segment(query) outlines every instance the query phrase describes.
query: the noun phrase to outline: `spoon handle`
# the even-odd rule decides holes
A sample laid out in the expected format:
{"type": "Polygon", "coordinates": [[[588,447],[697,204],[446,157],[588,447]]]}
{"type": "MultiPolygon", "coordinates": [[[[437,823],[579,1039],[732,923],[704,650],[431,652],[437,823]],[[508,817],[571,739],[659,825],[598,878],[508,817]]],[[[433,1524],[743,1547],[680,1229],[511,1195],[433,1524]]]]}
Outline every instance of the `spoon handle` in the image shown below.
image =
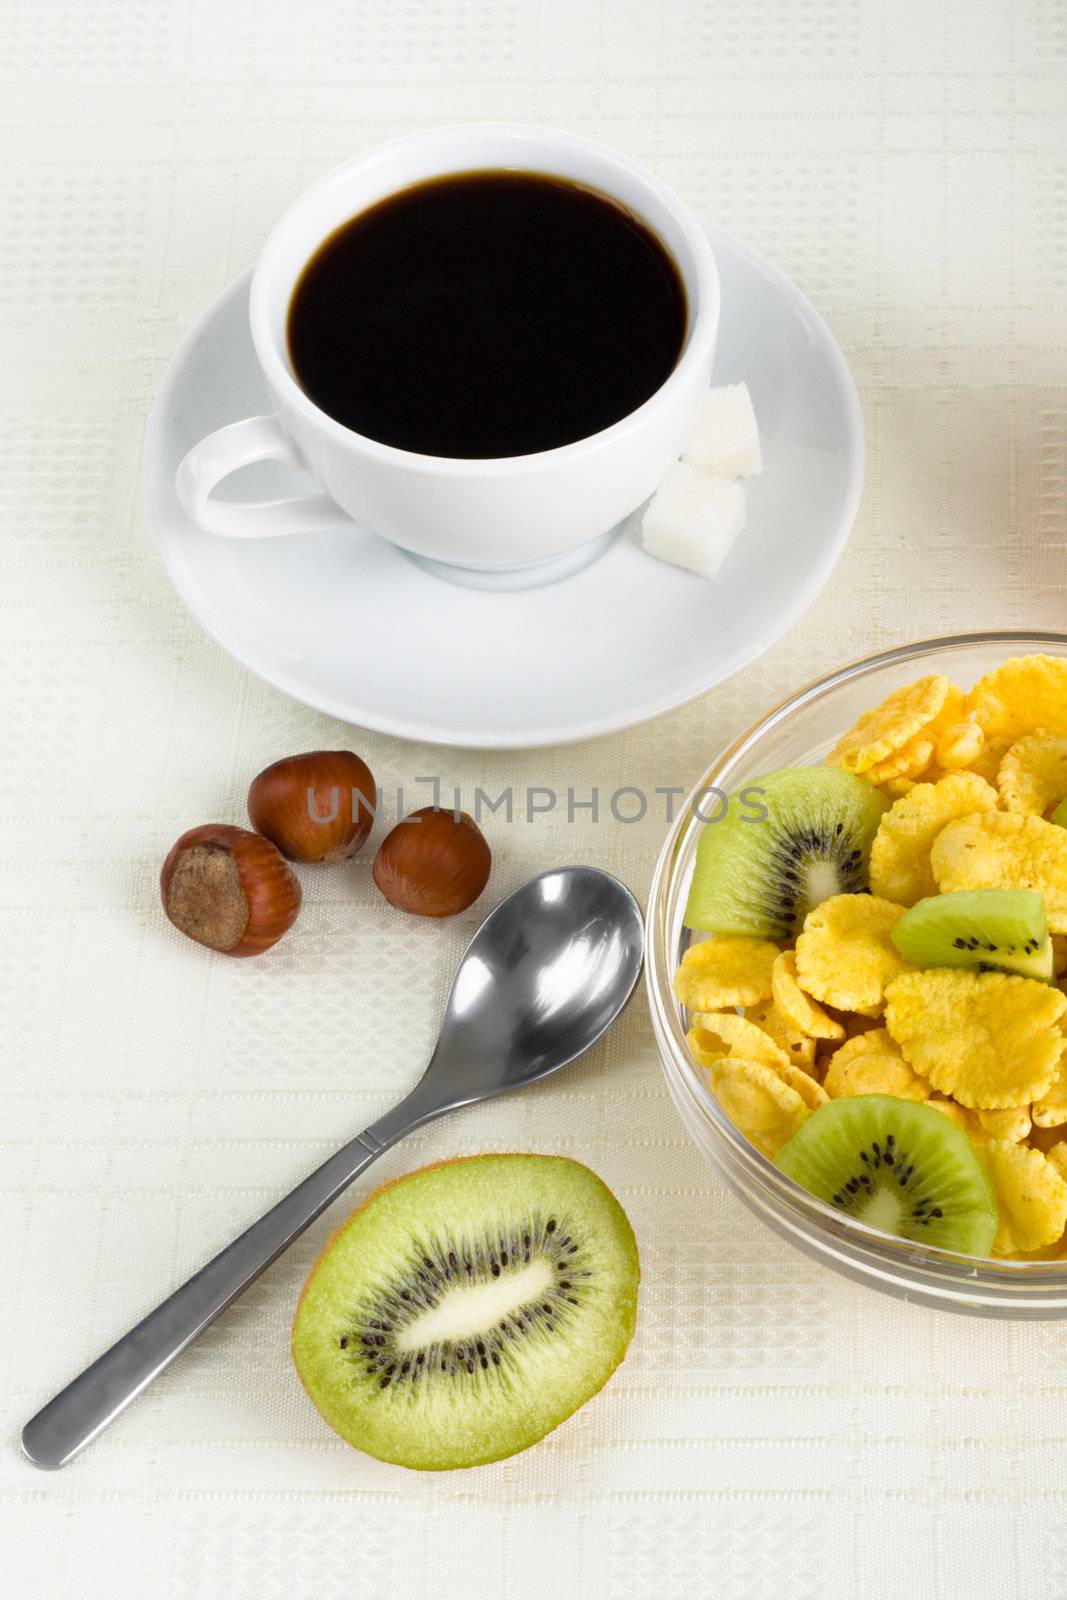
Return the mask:
{"type": "Polygon", "coordinates": [[[45,1468],[59,1468],[109,1425],[176,1357],[203,1333],[376,1157],[428,1117],[408,1098],[336,1153],[121,1338],[42,1408],[26,1425],[22,1434],[22,1447],[32,1463],[45,1468]]]}

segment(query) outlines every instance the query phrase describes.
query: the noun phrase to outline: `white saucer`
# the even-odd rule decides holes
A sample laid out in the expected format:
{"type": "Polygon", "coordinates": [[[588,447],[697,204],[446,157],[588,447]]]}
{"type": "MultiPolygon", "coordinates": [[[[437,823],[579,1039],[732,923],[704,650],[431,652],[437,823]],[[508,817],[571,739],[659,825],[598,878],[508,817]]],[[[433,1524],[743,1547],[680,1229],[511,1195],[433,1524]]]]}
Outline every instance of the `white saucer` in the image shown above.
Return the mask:
{"type": "MultiPolygon", "coordinates": [[[[618,730],[668,711],[707,691],[759,656],[800,617],[827,580],[850,532],[862,483],[863,431],[857,395],[842,355],[824,322],[787,278],[729,236],[709,227],[722,285],[722,322],[714,374],[716,384],[746,380],[752,393],[763,444],[764,474],[748,484],[748,526],[712,584],[648,557],[639,546],[635,516],[608,540],[601,555],[555,583],[508,590],[459,586],[363,529],[258,541],[229,541],[199,532],[183,512],[174,489],[175,467],[190,446],[221,424],[271,409],[254,360],[247,322],[248,274],[228,289],[193,328],[168,370],[149,421],[146,440],[146,493],[156,540],[170,577],[196,619],[240,662],[287,694],[347,722],[408,739],[468,747],[510,748],[567,742],[618,730]]],[[[231,480],[239,496],[287,492],[278,476],[258,468],[231,480]]]]}

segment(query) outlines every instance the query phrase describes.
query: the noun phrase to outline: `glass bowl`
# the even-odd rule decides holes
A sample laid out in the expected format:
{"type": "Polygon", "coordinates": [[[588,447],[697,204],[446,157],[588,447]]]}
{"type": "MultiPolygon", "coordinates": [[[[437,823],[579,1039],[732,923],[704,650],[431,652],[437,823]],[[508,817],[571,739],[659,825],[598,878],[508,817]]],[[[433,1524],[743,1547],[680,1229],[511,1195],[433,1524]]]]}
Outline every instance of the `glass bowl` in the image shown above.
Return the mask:
{"type": "Polygon", "coordinates": [[[789,1180],[745,1139],[720,1108],[686,1046],[684,1014],[672,991],[671,979],[689,940],[682,921],[702,821],[696,813],[702,791],[713,788],[731,791],[779,767],[822,762],[841,733],[866,709],[879,703],[894,688],[931,672],[941,672],[964,688],[1008,657],[1037,652],[1067,656],[1067,634],[1002,631],[925,640],[869,656],[823,677],[785,700],[720,755],[690,794],[668,837],[656,867],[648,906],[646,980],[653,1025],[671,1097],[695,1144],[718,1174],[753,1213],[806,1253],[851,1278],[896,1297],[968,1314],[1005,1318],[1056,1318],[1067,1316],[1067,1262],[1019,1262],[970,1257],[902,1241],[849,1218],[789,1180]]]}

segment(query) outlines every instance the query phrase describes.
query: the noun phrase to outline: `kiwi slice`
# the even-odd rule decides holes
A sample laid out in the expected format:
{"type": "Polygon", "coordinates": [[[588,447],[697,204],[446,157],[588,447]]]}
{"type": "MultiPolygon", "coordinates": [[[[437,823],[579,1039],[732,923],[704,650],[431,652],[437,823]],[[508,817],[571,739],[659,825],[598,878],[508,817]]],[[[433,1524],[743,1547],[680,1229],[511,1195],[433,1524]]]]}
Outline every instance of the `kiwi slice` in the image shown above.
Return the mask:
{"type": "Polygon", "coordinates": [[[709,802],[703,809],[708,818],[699,840],[685,917],[688,928],[709,933],[788,939],[798,933],[809,910],[826,898],[841,893],[867,892],[870,845],[888,802],[877,790],[857,776],[835,767],[784,768],[752,782],[730,797],[727,810],[717,819],[709,802]]]}
{"type": "Polygon", "coordinates": [[[468,1158],[420,1170],[375,1192],[331,1240],[307,1280],[293,1326],[292,1350],[299,1377],[325,1420],[349,1443],[377,1458],[416,1469],[449,1469],[491,1462],[525,1449],[556,1427],[601,1388],[625,1354],[635,1324],[639,1268],[634,1232],[617,1200],[593,1171],[567,1158],[509,1154],[468,1158]]]}
{"type": "Polygon", "coordinates": [[[988,1255],[998,1226],[998,1205],[987,1171],[969,1139],[944,1114],[924,1104],[885,1095],[864,1095],[831,1100],[814,1113],[778,1153],[775,1164],[789,1177],[827,1203],[868,1226],[911,1241],[970,1255],[988,1255]]]}
{"type": "Polygon", "coordinates": [[[962,967],[980,971],[1003,971],[1050,982],[1054,974],[1054,960],[1042,895],[1027,890],[989,888],[970,891],[953,891],[919,900],[895,925],[890,935],[901,956],[920,967],[943,966],[962,967]]]}

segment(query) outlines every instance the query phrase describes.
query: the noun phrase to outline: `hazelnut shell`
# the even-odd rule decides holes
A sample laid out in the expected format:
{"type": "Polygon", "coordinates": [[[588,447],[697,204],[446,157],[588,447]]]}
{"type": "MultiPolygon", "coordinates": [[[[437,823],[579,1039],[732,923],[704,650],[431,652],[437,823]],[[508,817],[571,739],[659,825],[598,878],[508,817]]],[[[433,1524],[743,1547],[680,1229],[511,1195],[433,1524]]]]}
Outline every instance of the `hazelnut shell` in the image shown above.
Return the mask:
{"type": "Polygon", "coordinates": [[[183,834],[172,847],[163,865],[160,882],[163,907],[170,921],[191,939],[230,956],[256,956],[274,945],[294,923],[301,904],[301,885],[271,841],[247,830],[221,823],[200,826],[183,834]]]}
{"type": "Polygon", "coordinates": [[[374,882],[388,901],[398,908],[423,917],[438,918],[450,917],[470,907],[483,891],[490,875],[492,857],[489,845],[473,820],[468,816],[427,806],[397,824],[382,843],[373,865],[374,882]]]}
{"type": "Polygon", "coordinates": [[[352,751],[313,751],[284,758],[267,767],[251,782],[246,806],[253,828],[272,842],[288,859],[307,864],[339,861],[352,856],[362,847],[373,826],[377,797],[375,779],[364,761],[352,751]]]}

